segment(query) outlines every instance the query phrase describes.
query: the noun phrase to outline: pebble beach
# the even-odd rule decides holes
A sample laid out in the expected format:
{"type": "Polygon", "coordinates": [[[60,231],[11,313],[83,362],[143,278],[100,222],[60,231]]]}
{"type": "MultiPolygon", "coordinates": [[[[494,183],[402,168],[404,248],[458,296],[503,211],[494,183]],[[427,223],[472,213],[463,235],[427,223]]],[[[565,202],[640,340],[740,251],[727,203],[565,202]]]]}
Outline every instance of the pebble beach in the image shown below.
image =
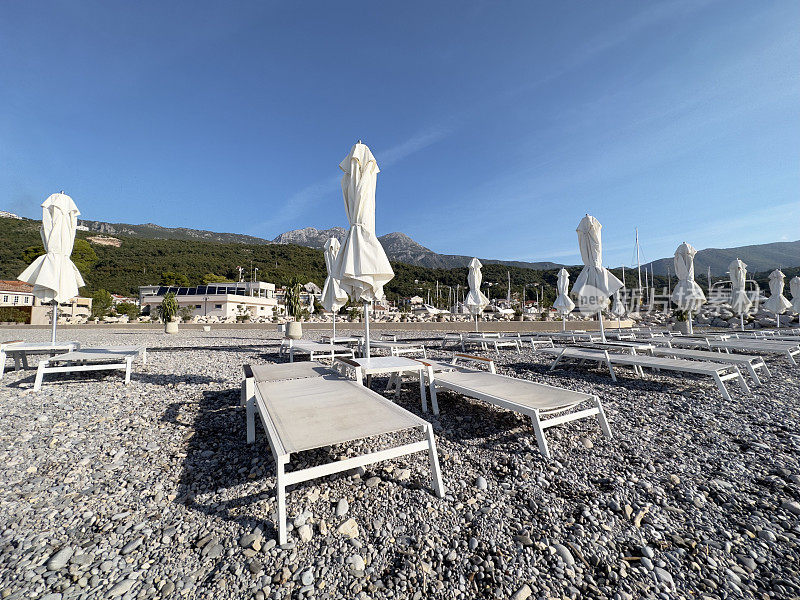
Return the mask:
{"type": "MultiPolygon", "coordinates": [[[[520,415],[450,393],[439,393],[440,416],[422,412],[417,383],[405,383],[397,403],[433,423],[446,496],[438,499],[431,490],[426,456],[412,455],[294,486],[288,490],[289,544],[277,546],[274,462],[259,423],[255,445],[246,444],[245,411],[239,404],[243,365],[285,361],[278,355],[280,333],[258,329],[163,332],[89,328],[59,332],[59,339],[75,339],[85,346],[143,344],[149,349],[147,366],[135,361],[130,386],[116,373],[51,376],[39,392],[33,392],[34,370],[15,372],[10,362],[0,385],[0,599],[188,598],[277,599],[300,598],[499,598],[503,599],[800,598],[800,370],[782,357],[765,356],[771,375],[748,396],[731,384],[732,401],[724,400],[712,381],[650,372],[643,380],[622,368],[615,383],[600,368],[549,369],[550,359],[531,350],[491,352],[500,373],[600,395],[614,436],[603,438],[595,420],[582,420],[546,430],[553,460],[541,457],[528,421],[520,415]]],[[[294,455],[292,465],[302,467],[380,447],[381,440],[368,440],[294,455]]],[[[3,339],[48,340],[49,331],[2,328],[3,339]]],[[[433,345],[428,356],[444,359],[452,354],[433,345]]],[[[382,392],[386,380],[376,379],[372,387],[382,392]]]]}

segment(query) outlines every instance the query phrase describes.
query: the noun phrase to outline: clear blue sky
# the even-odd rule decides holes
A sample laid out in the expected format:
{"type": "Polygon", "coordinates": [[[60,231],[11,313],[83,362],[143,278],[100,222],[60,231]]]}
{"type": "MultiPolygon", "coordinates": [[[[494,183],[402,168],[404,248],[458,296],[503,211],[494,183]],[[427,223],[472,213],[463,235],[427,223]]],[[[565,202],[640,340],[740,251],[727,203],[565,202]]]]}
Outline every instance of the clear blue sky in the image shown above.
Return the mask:
{"type": "Polygon", "coordinates": [[[668,2],[378,2],[350,5],[339,2],[64,2],[5,2],[0,5],[0,208],[39,218],[43,198],[62,188],[74,198],[85,218],[239,232],[270,238],[294,227],[346,225],[337,165],[359,137],[372,148],[381,168],[377,194],[377,233],[401,231],[436,251],[493,258],[579,262],[575,228],[586,211],[603,222],[606,264],[631,263],[635,227],[639,227],[646,259],[669,256],[684,239],[699,248],[799,239],[800,226],[800,4],[794,0],[768,2],[683,0],[668,2]]]}

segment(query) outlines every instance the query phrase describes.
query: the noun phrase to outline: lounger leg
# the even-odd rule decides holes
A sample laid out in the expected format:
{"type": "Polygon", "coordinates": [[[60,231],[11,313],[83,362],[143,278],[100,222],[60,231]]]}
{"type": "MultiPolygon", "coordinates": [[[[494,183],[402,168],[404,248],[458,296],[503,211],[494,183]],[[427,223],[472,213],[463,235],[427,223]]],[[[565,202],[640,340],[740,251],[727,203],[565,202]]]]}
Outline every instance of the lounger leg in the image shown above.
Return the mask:
{"type": "Polygon", "coordinates": [[[544,436],[543,430],[541,427],[541,421],[539,418],[539,411],[535,410],[533,415],[531,416],[532,424],[539,448],[541,453],[544,457],[549,459],[551,457],[547,442],[544,436]]]}
{"type": "Polygon", "coordinates": [[[598,411],[597,419],[603,433],[606,437],[611,438],[613,437],[611,430],[609,425],[601,402],[598,396],[595,396],[594,399],[595,406],[597,407],[598,411]]]}
{"type": "Polygon", "coordinates": [[[0,351],[0,379],[2,379],[4,373],[6,360],[6,354],[4,351],[0,351]]]}
{"type": "Polygon", "coordinates": [[[18,353],[14,355],[15,372],[21,370],[22,366],[19,354],[18,353]]]}
{"type": "Polygon", "coordinates": [[[426,348],[424,345],[422,349],[423,353],[423,358],[427,358],[427,355],[426,348]]]}
{"type": "Polygon", "coordinates": [[[617,381],[613,367],[610,361],[606,361],[607,366],[609,370],[612,381],[616,382],[617,381]]]}
{"type": "Polygon", "coordinates": [[[761,384],[760,380],[755,370],[755,369],[751,363],[747,363],[747,367],[750,375],[756,386],[760,386],[761,384]]]}
{"type": "Polygon", "coordinates": [[[431,404],[434,415],[438,415],[440,414],[438,402],[435,388],[433,367],[427,367],[427,377],[428,387],[430,391],[431,397],[431,404]]]}
{"type": "Polygon", "coordinates": [[[393,373],[391,373],[388,378],[387,385],[385,390],[387,393],[391,391],[395,382],[395,379],[397,374],[393,373]]]}
{"type": "Polygon", "coordinates": [[[789,359],[794,366],[797,366],[797,363],[791,351],[787,351],[787,355],[789,359]]]}
{"type": "Polygon", "coordinates": [[[433,488],[438,498],[443,497],[446,491],[442,481],[441,476],[437,452],[434,438],[432,425],[425,426],[429,450],[429,462],[431,471],[432,483],[433,488]]]}
{"type": "Polygon", "coordinates": [[[292,363],[293,363],[294,355],[294,351],[293,347],[290,347],[288,351],[289,355],[289,362],[292,363]]]}
{"type": "Polygon", "coordinates": [[[132,357],[127,357],[126,360],[125,378],[124,382],[126,385],[130,383],[131,370],[132,362],[132,357]]]}
{"type": "Polygon", "coordinates": [[[735,366],[738,377],[738,382],[742,390],[746,395],[750,395],[750,390],[746,383],[746,382],[738,367],[735,366]]]}
{"type": "Polygon", "coordinates": [[[288,462],[289,455],[280,455],[276,457],[276,484],[277,506],[277,524],[279,545],[283,545],[287,543],[286,510],[285,483],[285,466],[288,462]]]}
{"type": "Polygon", "coordinates": [[[143,350],[141,355],[142,357],[142,365],[145,366],[146,366],[147,362],[147,352],[146,348],[144,349],[143,350]]]}
{"type": "Polygon", "coordinates": [[[728,392],[723,382],[718,374],[714,373],[713,375],[716,381],[717,385],[721,392],[725,400],[731,401],[731,397],[728,392]]]}
{"type": "MultiPolygon", "coordinates": [[[[249,395],[246,401],[246,413],[247,435],[247,443],[251,444],[255,442],[255,398],[249,395]]],[[[243,386],[247,386],[246,382],[243,386]]]]}
{"type": "Polygon", "coordinates": [[[243,379],[240,403],[240,406],[246,406],[249,400],[253,397],[254,393],[254,378],[248,377],[243,379]]]}
{"type": "Polygon", "coordinates": [[[401,385],[402,385],[402,373],[398,373],[394,376],[396,377],[396,381],[394,389],[394,395],[396,400],[399,398],[401,385]]]}
{"type": "Polygon", "coordinates": [[[44,373],[45,368],[47,363],[47,359],[40,361],[38,367],[34,385],[34,392],[40,390],[44,373]]]}
{"type": "Polygon", "coordinates": [[[762,365],[766,372],[768,377],[771,377],[771,373],[765,361],[762,360],[761,367],[762,365]]]}
{"type": "Polygon", "coordinates": [[[419,372],[419,387],[422,406],[423,412],[428,412],[427,403],[427,396],[425,386],[425,377],[421,369],[419,372]]]}
{"type": "Polygon", "coordinates": [[[551,366],[550,371],[554,370],[561,360],[563,356],[566,349],[565,347],[559,354],[556,359],[551,366]]]}
{"type": "MultiPolygon", "coordinates": [[[[28,353],[24,352],[21,354],[22,364],[25,370],[27,370],[30,368],[29,366],[27,354],[28,353]]],[[[54,354],[50,354],[51,357],[54,354]]]]}

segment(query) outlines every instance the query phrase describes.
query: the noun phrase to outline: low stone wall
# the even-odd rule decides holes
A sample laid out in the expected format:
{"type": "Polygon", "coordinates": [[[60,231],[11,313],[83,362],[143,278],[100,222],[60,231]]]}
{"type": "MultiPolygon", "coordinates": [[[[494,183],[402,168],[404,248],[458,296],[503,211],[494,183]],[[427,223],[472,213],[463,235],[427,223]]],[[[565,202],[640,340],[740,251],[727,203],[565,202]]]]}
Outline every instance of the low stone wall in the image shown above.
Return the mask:
{"type": "MultiPolygon", "coordinates": [[[[376,331],[405,331],[414,332],[437,331],[450,331],[463,332],[475,330],[475,322],[460,321],[456,322],[370,322],[370,329],[376,331]]],[[[554,332],[562,330],[562,321],[489,321],[479,323],[479,332],[554,332]]],[[[163,330],[164,325],[160,323],[116,323],[110,324],[88,323],[79,325],[59,325],[57,330],[62,331],[75,329],[128,330],[163,330]]],[[[239,330],[246,329],[277,330],[280,325],[273,323],[218,323],[209,325],[212,330],[239,330]]],[[[580,330],[597,331],[600,327],[598,321],[567,321],[566,330],[580,330]]],[[[354,331],[363,331],[364,327],[363,321],[357,323],[337,321],[336,326],[337,332],[354,331]]],[[[306,330],[317,331],[332,330],[332,323],[304,322],[302,327],[306,330]]],[[[0,325],[0,333],[5,325],[16,328],[47,329],[51,326],[10,324],[0,325]]],[[[204,324],[190,323],[183,323],[179,325],[179,330],[202,330],[204,324]]],[[[622,328],[629,328],[635,324],[630,320],[621,320],[622,328]]],[[[617,320],[605,322],[607,329],[617,328],[617,320]]]]}

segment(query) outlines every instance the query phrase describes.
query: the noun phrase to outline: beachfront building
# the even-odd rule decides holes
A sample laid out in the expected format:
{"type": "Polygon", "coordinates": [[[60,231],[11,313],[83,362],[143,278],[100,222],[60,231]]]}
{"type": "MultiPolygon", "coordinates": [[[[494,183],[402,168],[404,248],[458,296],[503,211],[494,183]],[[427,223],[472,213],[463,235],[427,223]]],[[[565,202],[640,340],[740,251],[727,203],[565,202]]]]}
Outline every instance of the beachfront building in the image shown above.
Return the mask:
{"type": "Polygon", "coordinates": [[[2,280],[0,283],[0,307],[30,307],[34,305],[33,285],[17,280],[2,280]]]}
{"type": "MultiPolygon", "coordinates": [[[[52,311],[52,304],[43,304],[33,294],[33,285],[17,280],[1,280],[0,285],[0,307],[6,307],[22,309],[25,314],[25,322],[38,325],[50,324],[52,311]]],[[[60,304],[59,313],[59,323],[77,323],[86,322],[91,315],[92,298],[76,297],[60,304]]]]}
{"type": "Polygon", "coordinates": [[[141,309],[144,314],[156,315],[156,307],[160,304],[167,293],[173,292],[180,309],[187,308],[191,309],[194,316],[216,317],[222,320],[246,316],[250,318],[271,318],[275,313],[277,302],[274,284],[263,282],[229,282],[189,287],[167,286],[139,286],[139,300],[141,309]]]}

